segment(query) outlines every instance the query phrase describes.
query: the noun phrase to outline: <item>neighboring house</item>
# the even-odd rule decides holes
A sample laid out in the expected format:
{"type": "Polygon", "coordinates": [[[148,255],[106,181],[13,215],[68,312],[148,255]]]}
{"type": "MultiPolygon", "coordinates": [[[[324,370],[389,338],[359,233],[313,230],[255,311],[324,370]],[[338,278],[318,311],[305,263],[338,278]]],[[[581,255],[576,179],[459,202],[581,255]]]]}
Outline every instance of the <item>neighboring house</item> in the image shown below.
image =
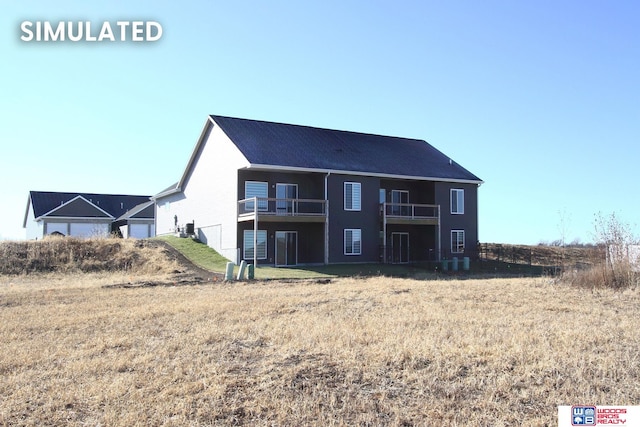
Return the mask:
{"type": "Polygon", "coordinates": [[[113,223],[112,228],[117,227],[123,238],[146,238],[155,236],[155,202],[148,200],[136,206],[135,206],[122,215],[113,223]]]}
{"type": "Polygon", "coordinates": [[[158,235],[171,233],[191,222],[198,238],[235,263],[241,260],[276,265],[382,262],[403,263],[477,255],[478,227],[478,188],[482,180],[424,141],[211,115],[207,120],[180,181],[152,198],[156,201],[156,225],[158,235]]]}
{"type": "Polygon", "coordinates": [[[121,232],[123,236],[142,238],[155,236],[154,202],[150,201],[150,196],[142,196],[31,191],[29,196],[23,223],[27,239],[38,239],[51,234],[80,237],[104,236],[114,232],[121,232]]]}

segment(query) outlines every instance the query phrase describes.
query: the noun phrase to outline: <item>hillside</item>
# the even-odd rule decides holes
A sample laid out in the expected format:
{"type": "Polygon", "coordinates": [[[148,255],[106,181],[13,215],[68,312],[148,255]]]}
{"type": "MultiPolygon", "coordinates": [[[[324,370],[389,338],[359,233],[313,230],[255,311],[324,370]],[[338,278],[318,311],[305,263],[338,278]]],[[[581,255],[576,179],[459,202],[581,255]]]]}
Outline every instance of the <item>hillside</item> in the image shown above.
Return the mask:
{"type": "Polygon", "coordinates": [[[598,248],[593,246],[576,246],[564,247],[541,245],[519,245],[492,243],[484,243],[480,245],[480,256],[481,260],[532,266],[550,267],[553,266],[557,267],[564,266],[568,268],[583,268],[594,264],[603,257],[598,248]]]}
{"type": "MultiPolygon", "coordinates": [[[[221,277],[226,261],[209,248],[190,239],[147,239],[143,240],[103,239],[48,238],[40,241],[0,242],[0,274],[64,273],[113,272],[126,272],[132,274],[163,274],[186,273],[194,277],[221,277]]],[[[489,243],[480,246],[480,262],[472,262],[471,273],[489,272],[500,274],[537,275],[557,272],[569,268],[582,268],[593,264],[598,258],[597,249],[592,247],[572,247],[532,246],[489,243]]],[[[431,272],[440,267],[439,263],[426,265],[390,265],[324,266],[309,268],[286,269],[267,267],[260,268],[260,278],[284,278],[387,275],[392,276],[412,276],[431,272]]]]}
{"type": "Polygon", "coordinates": [[[64,273],[110,272],[121,271],[137,274],[161,274],[175,272],[179,265],[169,249],[161,242],[151,240],[97,239],[80,239],[64,237],[50,237],[43,240],[36,241],[0,242],[0,273],[9,275],[53,272],[64,273]]]}

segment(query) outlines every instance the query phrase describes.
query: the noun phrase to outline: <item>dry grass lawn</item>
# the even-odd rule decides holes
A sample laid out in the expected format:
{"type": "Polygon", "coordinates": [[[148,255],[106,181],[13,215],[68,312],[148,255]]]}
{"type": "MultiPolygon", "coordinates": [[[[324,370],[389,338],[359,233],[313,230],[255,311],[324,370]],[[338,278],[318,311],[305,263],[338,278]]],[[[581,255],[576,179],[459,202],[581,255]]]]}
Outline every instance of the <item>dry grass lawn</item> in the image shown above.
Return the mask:
{"type": "Polygon", "coordinates": [[[0,277],[0,425],[96,425],[113,426],[256,425],[531,426],[556,425],[557,405],[586,404],[632,405],[640,403],[640,296],[637,290],[592,292],[539,279],[511,279],[424,281],[391,278],[335,279],[329,283],[307,282],[286,283],[214,284],[122,288],[107,286],[132,280],[123,273],[0,277]]]}

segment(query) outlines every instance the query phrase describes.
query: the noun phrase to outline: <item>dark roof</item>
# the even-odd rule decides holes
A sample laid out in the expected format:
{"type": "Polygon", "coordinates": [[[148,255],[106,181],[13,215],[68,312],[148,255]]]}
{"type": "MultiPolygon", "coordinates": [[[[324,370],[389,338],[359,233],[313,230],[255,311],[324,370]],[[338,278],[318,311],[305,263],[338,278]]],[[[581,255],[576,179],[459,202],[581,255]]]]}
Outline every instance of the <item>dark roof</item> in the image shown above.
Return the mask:
{"type": "Polygon", "coordinates": [[[140,204],[132,208],[127,212],[119,217],[118,220],[135,219],[154,219],[155,215],[155,203],[149,200],[148,201],[140,204]]]}
{"type": "MultiPolygon", "coordinates": [[[[82,196],[86,200],[115,218],[119,217],[138,205],[149,201],[150,196],[130,195],[97,194],[89,193],[44,192],[41,191],[30,191],[30,198],[33,208],[35,219],[69,202],[78,196],[82,196]]],[[[65,212],[72,216],[83,216],[87,211],[74,214],[72,212],[65,212]]],[[[95,210],[95,214],[90,215],[98,217],[98,210],[95,210]]]]}
{"type": "Polygon", "coordinates": [[[284,167],[336,171],[347,171],[368,174],[375,174],[429,178],[440,180],[457,180],[481,182],[479,178],[455,162],[425,141],[421,140],[327,129],[211,115],[210,117],[228,136],[252,165],[264,165],[284,167]]]}
{"type": "Polygon", "coordinates": [[[179,187],[180,182],[177,182],[164,189],[152,197],[152,201],[163,196],[179,191],[179,187]]]}
{"type": "Polygon", "coordinates": [[[105,211],[81,196],[77,196],[73,199],[48,212],[46,216],[55,217],[74,217],[97,218],[112,218],[112,215],[105,211]]]}

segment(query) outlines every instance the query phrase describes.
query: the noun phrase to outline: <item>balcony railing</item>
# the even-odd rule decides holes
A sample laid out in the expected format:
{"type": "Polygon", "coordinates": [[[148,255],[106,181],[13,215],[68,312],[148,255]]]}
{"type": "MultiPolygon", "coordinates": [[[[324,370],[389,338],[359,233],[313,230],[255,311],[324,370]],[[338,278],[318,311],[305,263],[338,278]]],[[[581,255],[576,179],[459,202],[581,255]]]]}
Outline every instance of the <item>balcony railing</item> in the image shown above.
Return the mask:
{"type": "Polygon", "coordinates": [[[440,215],[440,205],[420,204],[398,203],[382,203],[382,214],[388,219],[419,220],[437,220],[440,215]]]}
{"type": "Polygon", "coordinates": [[[317,217],[322,218],[326,217],[327,207],[327,203],[325,200],[309,199],[301,199],[267,198],[255,197],[238,201],[238,213],[239,219],[245,217],[253,217],[254,215],[263,216],[306,217],[317,217]]]}

